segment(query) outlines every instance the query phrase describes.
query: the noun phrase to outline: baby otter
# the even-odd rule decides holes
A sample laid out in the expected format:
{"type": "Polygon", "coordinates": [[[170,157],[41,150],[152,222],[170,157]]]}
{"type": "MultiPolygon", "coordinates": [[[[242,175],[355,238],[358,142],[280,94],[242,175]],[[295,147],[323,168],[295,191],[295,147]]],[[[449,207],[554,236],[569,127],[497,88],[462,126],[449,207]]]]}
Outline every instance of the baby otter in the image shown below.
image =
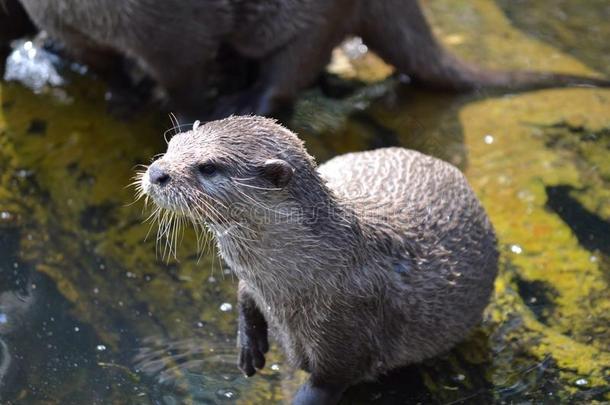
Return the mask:
{"type": "Polygon", "coordinates": [[[141,180],[141,190],[161,208],[189,218],[197,225],[206,224],[215,236],[222,257],[239,279],[239,367],[248,377],[264,366],[268,326],[283,348],[291,364],[311,373],[310,379],[297,393],[294,404],[336,404],[345,388],[359,381],[370,380],[392,369],[438,355],[461,341],[480,320],[493,288],[498,259],[494,231],[484,211],[460,170],[445,162],[402,147],[341,155],[318,167],[297,136],[271,119],[245,115],[208,123],[172,137],[166,153],[148,167],[141,180]]]}
{"type": "Polygon", "coordinates": [[[64,43],[75,57],[105,77],[114,77],[113,71],[121,70],[123,56],[132,59],[166,91],[174,109],[183,115],[198,118],[207,102],[206,93],[211,72],[218,61],[219,51],[224,45],[246,60],[259,61],[260,69],[250,87],[219,102],[213,117],[252,113],[266,116],[280,105],[293,99],[299,91],[313,82],[328,62],[333,48],[348,36],[357,35],[386,61],[417,83],[442,89],[467,90],[490,86],[517,89],[575,84],[610,85],[608,80],[557,74],[533,72],[490,71],[468,64],[449,54],[435,39],[417,0],[132,0],[126,1],[104,0],[20,0],[35,23],[52,37],[64,43]]]}

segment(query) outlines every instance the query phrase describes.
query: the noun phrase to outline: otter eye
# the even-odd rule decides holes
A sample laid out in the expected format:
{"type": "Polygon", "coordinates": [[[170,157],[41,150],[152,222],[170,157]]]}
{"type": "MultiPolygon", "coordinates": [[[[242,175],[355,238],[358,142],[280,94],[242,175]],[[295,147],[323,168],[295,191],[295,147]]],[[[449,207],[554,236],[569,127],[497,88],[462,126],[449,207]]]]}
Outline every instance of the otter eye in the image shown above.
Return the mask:
{"type": "Polygon", "coordinates": [[[198,169],[200,173],[201,174],[205,176],[210,176],[216,173],[217,171],[217,166],[211,163],[207,163],[199,165],[198,169]]]}

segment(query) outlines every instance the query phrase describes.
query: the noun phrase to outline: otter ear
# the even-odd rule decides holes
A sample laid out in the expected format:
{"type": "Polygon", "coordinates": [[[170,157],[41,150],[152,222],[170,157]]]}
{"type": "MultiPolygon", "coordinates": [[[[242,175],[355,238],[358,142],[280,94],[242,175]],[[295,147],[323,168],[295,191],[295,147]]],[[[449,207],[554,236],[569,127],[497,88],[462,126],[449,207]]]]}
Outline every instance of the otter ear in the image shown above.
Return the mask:
{"type": "Polygon", "coordinates": [[[280,188],[284,188],[290,181],[294,172],[294,168],[290,164],[283,160],[279,159],[269,159],[264,162],[261,167],[261,171],[263,176],[273,183],[276,187],[280,188]]]}

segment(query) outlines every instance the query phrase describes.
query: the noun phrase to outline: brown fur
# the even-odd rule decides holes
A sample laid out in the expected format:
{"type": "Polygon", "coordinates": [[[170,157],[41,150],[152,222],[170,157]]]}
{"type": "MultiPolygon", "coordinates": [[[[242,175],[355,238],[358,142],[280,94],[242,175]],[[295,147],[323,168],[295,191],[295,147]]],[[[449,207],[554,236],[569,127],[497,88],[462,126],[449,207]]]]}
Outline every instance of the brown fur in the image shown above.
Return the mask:
{"type": "Polygon", "coordinates": [[[263,366],[267,342],[267,322],[293,365],[311,372],[311,380],[296,397],[295,403],[335,403],[344,388],[358,381],[373,379],[388,370],[429,358],[451,348],[479,322],[492,290],[498,257],[493,229],[464,176],[452,165],[408,149],[390,148],[338,156],[318,168],[295,134],[268,119],[256,117],[235,117],[210,123],[172,138],[165,155],[151,165],[142,179],[143,191],[161,207],[189,218],[196,224],[206,223],[214,233],[221,255],[239,278],[240,330],[240,366],[248,376],[263,366]]]}
{"type": "Polygon", "coordinates": [[[300,89],[312,83],[329,60],[332,49],[349,35],[360,35],[370,47],[401,72],[410,76],[414,82],[443,89],[466,90],[482,87],[528,88],[575,84],[609,85],[608,80],[532,72],[493,72],[470,65],[448,54],[435,39],[416,0],[113,0],[21,0],[34,21],[52,36],[64,42],[75,55],[98,71],[108,72],[118,66],[118,57],[125,56],[134,60],[165,89],[179,112],[199,118],[206,105],[205,89],[222,45],[226,45],[243,57],[260,61],[260,71],[253,84],[243,92],[219,101],[214,115],[218,117],[238,113],[270,114],[279,104],[292,100],[300,89]]]}

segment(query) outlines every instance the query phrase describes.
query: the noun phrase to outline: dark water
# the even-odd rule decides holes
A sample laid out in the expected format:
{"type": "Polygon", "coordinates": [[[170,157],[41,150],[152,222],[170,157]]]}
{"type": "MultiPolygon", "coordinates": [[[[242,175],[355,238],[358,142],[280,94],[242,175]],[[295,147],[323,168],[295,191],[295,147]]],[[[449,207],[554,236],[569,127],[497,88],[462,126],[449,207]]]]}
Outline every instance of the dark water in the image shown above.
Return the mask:
{"type": "MultiPolygon", "coordinates": [[[[125,123],[108,114],[103,99],[105,88],[80,67],[65,65],[22,43],[21,58],[8,73],[21,73],[22,81],[0,83],[0,402],[14,404],[50,403],[55,404],[150,404],[279,403],[289,398],[305,375],[288,370],[278,349],[273,347],[263,373],[246,380],[235,367],[235,280],[213,251],[200,255],[194,235],[187,231],[176,258],[162,259],[155,242],[155,227],[144,223],[143,206],[133,203],[134,190],[127,187],[136,167],[164,149],[163,131],[172,124],[153,110],[125,123]],[[32,59],[38,71],[24,71],[32,59]]],[[[360,404],[473,403],[583,403],[610,401],[610,300],[608,295],[610,235],[610,91],[593,89],[552,90],[514,95],[474,94],[460,96],[416,91],[386,76],[387,69],[369,55],[351,57],[349,68],[336,64],[332,69],[343,77],[329,79],[324,92],[319,86],[303,94],[288,125],[305,139],[309,151],[321,161],[343,152],[395,145],[416,149],[448,160],[464,170],[497,229],[503,256],[496,291],[483,323],[468,340],[439,358],[402,369],[374,383],[351,387],[343,402],[360,404]]],[[[607,2],[593,1],[585,6],[566,1],[499,1],[500,9],[491,1],[434,0],[425,3],[440,38],[456,51],[479,63],[589,73],[585,65],[607,74],[607,2]]]]}

